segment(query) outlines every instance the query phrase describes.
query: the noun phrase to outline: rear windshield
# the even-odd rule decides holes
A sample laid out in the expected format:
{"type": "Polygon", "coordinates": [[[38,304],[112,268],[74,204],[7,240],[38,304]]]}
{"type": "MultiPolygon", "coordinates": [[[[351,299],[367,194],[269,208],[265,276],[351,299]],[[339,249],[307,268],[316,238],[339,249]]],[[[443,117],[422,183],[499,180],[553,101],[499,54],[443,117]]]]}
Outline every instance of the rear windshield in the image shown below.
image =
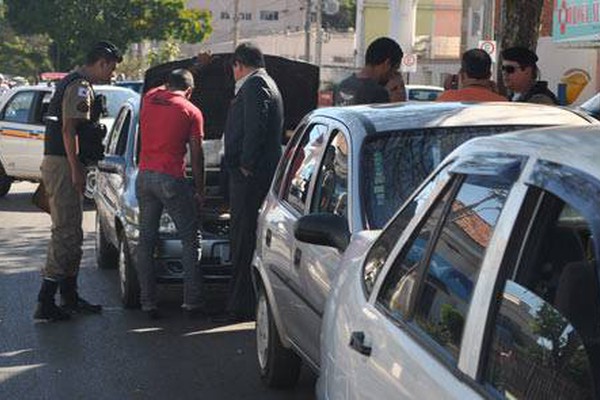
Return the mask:
{"type": "Polygon", "coordinates": [[[530,126],[477,126],[475,127],[450,127],[414,130],[408,131],[392,131],[374,135],[367,139],[363,145],[361,161],[361,191],[364,195],[362,200],[364,206],[367,228],[372,229],[378,229],[382,228],[419,184],[428,176],[445,157],[461,144],[472,138],[522,129],[530,128],[530,126]]]}

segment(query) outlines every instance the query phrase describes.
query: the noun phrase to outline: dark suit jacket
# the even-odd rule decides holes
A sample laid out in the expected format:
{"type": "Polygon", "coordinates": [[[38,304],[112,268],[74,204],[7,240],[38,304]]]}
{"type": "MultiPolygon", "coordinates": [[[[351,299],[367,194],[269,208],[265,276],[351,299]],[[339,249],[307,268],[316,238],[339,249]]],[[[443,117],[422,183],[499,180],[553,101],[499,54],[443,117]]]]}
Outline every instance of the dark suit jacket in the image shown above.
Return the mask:
{"type": "Polygon", "coordinates": [[[283,101],[278,88],[272,78],[267,74],[265,70],[261,69],[248,78],[232,101],[229,109],[224,131],[225,149],[225,164],[229,170],[236,170],[242,167],[250,171],[255,177],[270,180],[273,175],[280,157],[283,129],[283,101]]]}

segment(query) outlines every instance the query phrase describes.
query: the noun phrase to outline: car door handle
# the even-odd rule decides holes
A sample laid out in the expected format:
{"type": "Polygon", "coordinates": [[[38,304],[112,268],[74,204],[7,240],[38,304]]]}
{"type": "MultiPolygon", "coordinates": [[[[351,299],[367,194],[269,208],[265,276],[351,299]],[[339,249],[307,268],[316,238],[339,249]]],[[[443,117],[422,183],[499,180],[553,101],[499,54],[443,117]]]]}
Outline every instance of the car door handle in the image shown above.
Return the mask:
{"type": "Polygon", "coordinates": [[[267,247],[269,247],[271,246],[272,236],[272,231],[269,229],[267,229],[265,240],[265,243],[267,247]]]}
{"type": "Polygon", "coordinates": [[[361,354],[367,356],[367,357],[371,355],[372,348],[364,344],[365,337],[364,332],[358,331],[354,331],[351,335],[349,346],[356,351],[361,354]]]}
{"type": "Polygon", "coordinates": [[[300,249],[296,248],[294,254],[294,258],[293,262],[295,267],[299,267],[300,265],[301,260],[302,256],[302,253],[300,249]]]}

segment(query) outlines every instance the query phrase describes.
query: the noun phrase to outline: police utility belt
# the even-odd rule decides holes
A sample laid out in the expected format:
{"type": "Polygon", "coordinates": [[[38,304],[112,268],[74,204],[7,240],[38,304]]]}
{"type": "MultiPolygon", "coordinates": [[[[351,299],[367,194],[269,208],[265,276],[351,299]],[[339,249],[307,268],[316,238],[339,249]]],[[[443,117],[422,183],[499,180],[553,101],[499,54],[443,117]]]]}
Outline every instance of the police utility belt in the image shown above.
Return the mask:
{"type": "MultiPolygon", "coordinates": [[[[104,124],[100,123],[100,117],[107,115],[106,106],[106,97],[103,95],[95,95],[91,111],[91,116],[90,120],[83,121],[77,126],[76,131],[79,138],[79,160],[86,166],[94,165],[104,158],[104,139],[107,133],[107,128],[104,124]]],[[[47,116],[45,120],[47,124],[48,128],[62,130],[62,122],[55,116],[47,116]]]]}

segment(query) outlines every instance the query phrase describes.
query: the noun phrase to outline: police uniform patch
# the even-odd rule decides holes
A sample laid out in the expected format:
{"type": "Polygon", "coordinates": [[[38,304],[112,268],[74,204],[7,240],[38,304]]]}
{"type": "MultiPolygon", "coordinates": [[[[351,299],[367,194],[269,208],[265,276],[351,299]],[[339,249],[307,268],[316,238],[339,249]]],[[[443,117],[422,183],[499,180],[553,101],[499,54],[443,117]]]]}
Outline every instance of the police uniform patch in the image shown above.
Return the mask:
{"type": "Polygon", "coordinates": [[[86,87],[79,87],[78,90],[78,94],[77,92],[78,97],[82,97],[87,98],[89,93],[89,89],[86,87]]]}
{"type": "Polygon", "coordinates": [[[89,103],[88,105],[87,101],[82,101],[77,104],[76,108],[79,112],[86,113],[90,110],[89,103]]]}

